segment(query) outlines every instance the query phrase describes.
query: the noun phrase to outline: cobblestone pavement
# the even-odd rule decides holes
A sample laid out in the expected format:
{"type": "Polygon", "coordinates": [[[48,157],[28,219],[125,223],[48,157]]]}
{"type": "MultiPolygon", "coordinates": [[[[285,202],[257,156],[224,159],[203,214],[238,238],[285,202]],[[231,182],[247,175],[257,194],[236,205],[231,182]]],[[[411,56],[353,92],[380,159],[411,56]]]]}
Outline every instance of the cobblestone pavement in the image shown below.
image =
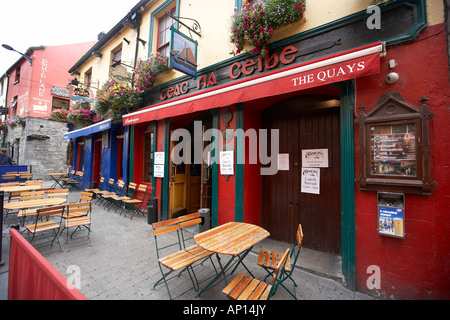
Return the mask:
{"type": "MultiPolygon", "coordinates": [[[[46,259],[63,275],[69,279],[73,279],[74,270],[80,270],[80,292],[89,300],[163,300],[170,299],[164,284],[160,285],[153,289],[155,282],[160,279],[161,275],[156,256],[155,244],[151,226],[147,222],[147,218],[142,216],[136,216],[132,219],[120,215],[112,210],[108,212],[94,202],[92,216],[92,230],[90,236],[91,247],[84,231],[75,233],[74,239],[70,241],[70,251],[65,242],[65,234],[60,236],[63,252],[47,253],[39,249],[46,259]]],[[[296,269],[292,275],[299,287],[294,288],[292,282],[287,281],[287,287],[296,294],[298,300],[373,300],[373,297],[347,289],[341,282],[296,269]]],[[[192,300],[196,301],[213,300],[227,300],[221,292],[224,286],[223,281],[206,292],[200,297],[196,297],[197,292],[193,290],[188,274],[186,272],[168,282],[172,296],[179,300],[192,300]]],[[[252,252],[243,261],[257,279],[264,279],[266,273],[256,263],[258,249],[254,248],[252,252]]],[[[215,271],[209,261],[195,268],[195,273],[200,283],[200,288],[204,287],[215,271]]],[[[277,300],[294,300],[281,286],[272,299],[277,300]]],[[[0,270],[0,279],[3,283],[1,288],[5,287],[4,282],[6,278],[7,266],[3,266],[0,270]]],[[[78,202],[79,192],[71,192],[69,196],[69,202],[78,202]]],[[[9,225],[8,220],[4,227],[4,234],[9,225]]],[[[9,240],[7,235],[3,240],[9,244],[9,240]]],[[[302,252],[298,258],[302,260],[302,252]]],[[[246,271],[238,269],[235,274],[241,271],[246,271]]],[[[171,242],[170,236],[166,240],[171,242]]],[[[224,257],[222,262],[228,258],[224,257]]],[[[1,297],[6,297],[4,293],[1,297]]]]}

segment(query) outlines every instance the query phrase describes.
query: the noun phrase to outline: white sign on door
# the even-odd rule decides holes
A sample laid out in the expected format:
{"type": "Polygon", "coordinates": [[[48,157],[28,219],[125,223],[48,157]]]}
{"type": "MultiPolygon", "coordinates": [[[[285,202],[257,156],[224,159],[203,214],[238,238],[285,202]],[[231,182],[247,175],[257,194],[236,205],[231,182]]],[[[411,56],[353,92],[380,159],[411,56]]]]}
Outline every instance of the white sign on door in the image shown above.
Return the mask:
{"type": "Polygon", "coordinates": [[[302,168],[301,183],[301,192],[305,193],[320,194],[320,169],[318,168],[302,168]]]}
{"type": "Polygon", "coordinates": [[[302,167],[310,167],[321,168],[319,167],[327,168],[328,166],[328,149],[304,149],[306,150],[302,150],[302,167]]]}

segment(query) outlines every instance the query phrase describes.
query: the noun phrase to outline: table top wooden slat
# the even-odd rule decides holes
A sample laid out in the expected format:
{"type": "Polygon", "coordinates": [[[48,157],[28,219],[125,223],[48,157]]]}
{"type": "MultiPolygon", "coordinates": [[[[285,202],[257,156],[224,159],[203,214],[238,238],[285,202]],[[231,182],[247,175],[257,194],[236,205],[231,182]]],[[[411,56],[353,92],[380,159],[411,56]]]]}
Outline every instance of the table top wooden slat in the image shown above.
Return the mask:
{"type": "Polygon", "coordinates": [[[0,191],[9,192],[28,191],[34,190],[38,190],[42,188],[42,185],[38,184],[32,185],[34,184],[29,184],[31,185],[13,186],[0,187],[0,191]]]}
{"type": "Polygon", "coordinates": [[[194,237],[194,239],[198,245],[205,249],[216,253],[230,255],[238,255],[270,235],[270,233],[261,227],[255,225],[244,223],[234,222],[230,222],[199,234],[194,237]]]}
{"type": "Polygon", "coordinates": [[[18,201],[7,203],[4,204],[4,209],[11,210],[17,210],[49,206],[56,205],[60,205],[66,202],[68,200],[65,198],[46,198],[48,199],[43,199],[24,201],[18,201]]]}

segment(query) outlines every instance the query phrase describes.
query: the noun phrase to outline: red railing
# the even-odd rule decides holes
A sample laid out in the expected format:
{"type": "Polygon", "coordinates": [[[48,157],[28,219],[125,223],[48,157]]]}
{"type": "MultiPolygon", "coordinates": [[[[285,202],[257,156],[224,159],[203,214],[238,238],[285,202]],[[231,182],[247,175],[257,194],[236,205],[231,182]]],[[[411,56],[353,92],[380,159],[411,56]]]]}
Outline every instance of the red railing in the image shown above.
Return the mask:
{"type": "Polygon", "coordinates": [[[23,238],[17,230],[11,228],[10,235],[11,241],[8,289],[8,300],[87,300],[77,289],[70,285],[66,279],[25,239],[23,238]]]}

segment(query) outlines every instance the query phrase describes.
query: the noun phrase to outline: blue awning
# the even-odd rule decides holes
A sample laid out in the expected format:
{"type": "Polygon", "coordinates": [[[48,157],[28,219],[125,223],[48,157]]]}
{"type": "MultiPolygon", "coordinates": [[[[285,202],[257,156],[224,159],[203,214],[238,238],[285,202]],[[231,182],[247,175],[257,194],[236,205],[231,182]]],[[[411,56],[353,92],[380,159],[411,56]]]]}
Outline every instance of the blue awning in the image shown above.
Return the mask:
{"type": "Polygon", "coordinates": [[[63,140],[84,136],[102,131],[106,130],[111,128],[111,119],[108,119],[83,128],[68,132],[63,135],[63,140]]]}

